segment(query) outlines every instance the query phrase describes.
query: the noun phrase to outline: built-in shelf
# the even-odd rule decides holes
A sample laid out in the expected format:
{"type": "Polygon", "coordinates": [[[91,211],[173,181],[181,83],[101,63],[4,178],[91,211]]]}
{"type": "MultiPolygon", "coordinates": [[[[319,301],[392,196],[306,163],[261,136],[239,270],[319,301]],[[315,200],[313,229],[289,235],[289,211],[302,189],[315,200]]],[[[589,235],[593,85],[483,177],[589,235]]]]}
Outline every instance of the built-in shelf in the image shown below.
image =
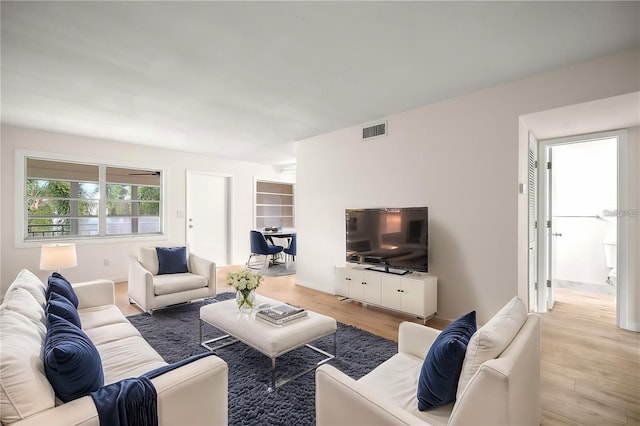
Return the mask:
{"type": "Polygon", "coordinates": [[[294,228],[294,209],[293,184],[289,183],[272,182],[264,181],[256,181],[255,202],[255,217],[256,229],[275,226],[286,228],[294,228]]]}

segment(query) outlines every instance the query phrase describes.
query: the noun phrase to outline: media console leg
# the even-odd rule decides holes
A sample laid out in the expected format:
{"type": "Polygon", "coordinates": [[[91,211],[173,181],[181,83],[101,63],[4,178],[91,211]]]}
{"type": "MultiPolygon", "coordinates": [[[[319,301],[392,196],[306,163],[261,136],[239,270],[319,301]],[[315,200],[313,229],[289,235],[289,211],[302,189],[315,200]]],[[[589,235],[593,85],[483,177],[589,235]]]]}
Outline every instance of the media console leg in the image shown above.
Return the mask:
{"type": "Polygon", "coordinates": [[[428,321],[436,317],[437,313],[434,313],[434,314],[427,317],[417,317],[417,318],[422,320],[424,326],[427,322],[428,321]]]}

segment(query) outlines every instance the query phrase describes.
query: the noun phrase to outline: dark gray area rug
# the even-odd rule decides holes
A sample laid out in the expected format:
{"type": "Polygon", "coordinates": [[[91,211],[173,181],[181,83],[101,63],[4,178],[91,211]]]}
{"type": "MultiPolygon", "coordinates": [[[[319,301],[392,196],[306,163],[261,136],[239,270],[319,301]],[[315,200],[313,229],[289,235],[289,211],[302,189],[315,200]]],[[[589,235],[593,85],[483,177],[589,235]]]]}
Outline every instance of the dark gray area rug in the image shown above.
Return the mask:
{"type": "MultiPolygon", "coordinates": [[[[267,392],[270,379],[271,362],[269,358],[252,348],[240,342],[215,351],[217,355],[227,362],[229,369],[229,425],[315,425],[315,375],[313,371],[285,384],[274,392],[267,392]]],[[[152,316],[145,313],[128,317],[129,321],[136,327],[155,350],[169,363],[206,351],[199,343],[199,309],[206,304],[234,297],[233,293],[222,293],[213,299],[178,305],[155,311],[152,316]]],[[[337,342],[337,358],[329,362],[353,378],[360,378],[397,352],[397,343],[343,323],[338,323],[337,342]]],[[[303,370],[322,359],[321,355],[304,346],[277,358],[277,378],[289,376],[303,370]]],[[[329,336],[314,342],[315,347],[331,352],[333,348],[333,337],[329,336]]],[[[203,328],[203,337],[207,339],[219,336],[224,333],[206,324],[203,328]]]]}

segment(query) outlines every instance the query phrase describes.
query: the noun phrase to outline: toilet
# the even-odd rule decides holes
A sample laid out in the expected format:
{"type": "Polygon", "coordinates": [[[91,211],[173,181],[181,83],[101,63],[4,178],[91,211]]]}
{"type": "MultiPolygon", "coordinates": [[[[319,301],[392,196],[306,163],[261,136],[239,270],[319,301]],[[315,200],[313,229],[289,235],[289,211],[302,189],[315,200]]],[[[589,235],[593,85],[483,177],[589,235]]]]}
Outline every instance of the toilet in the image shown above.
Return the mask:
{"type": "Polygon", "coordinates": [[[606,282],[611,285],[616,286],[616,278],[617,256],[617,246],[616,242],[610,241],[604,241],[605,262],[606,266],[610,269],[610,271],[607,277],[606,282]]]}

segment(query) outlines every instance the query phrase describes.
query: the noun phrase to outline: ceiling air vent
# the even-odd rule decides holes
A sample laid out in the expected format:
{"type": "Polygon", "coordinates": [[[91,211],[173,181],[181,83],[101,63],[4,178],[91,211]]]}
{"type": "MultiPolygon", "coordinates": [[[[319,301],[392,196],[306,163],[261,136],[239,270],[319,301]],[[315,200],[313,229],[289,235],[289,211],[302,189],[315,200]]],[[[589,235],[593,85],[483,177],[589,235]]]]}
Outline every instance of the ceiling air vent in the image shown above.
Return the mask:
{"type": "Polygon", "coordinates": [[[369,126],[362,129],[362,140],[366,140],[378,137],[387,135],[387,121],[369,126]]]}

